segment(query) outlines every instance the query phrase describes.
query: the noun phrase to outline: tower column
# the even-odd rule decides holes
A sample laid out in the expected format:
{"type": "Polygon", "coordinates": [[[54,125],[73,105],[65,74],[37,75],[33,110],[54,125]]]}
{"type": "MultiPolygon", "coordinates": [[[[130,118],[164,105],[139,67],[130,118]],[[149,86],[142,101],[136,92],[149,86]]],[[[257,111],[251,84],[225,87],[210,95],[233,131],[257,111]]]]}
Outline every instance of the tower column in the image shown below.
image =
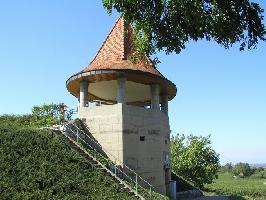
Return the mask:
{"type": "Polygon", "coordinates": [[[88,90],[89,82],[87,81],[81,81],[80,83],[80,87],[79,102],[80,100],[79,106],[82,107],[86,107],[88,103],[88,90]]]}
{"type": "Polygon", "coordinates": [[[150,86],[151,94],[151,108],[154,109],[159,110],[160,106],[159,105],[159,91],[160,93],[159,89],[159,85],[158,84],[154,84],[150,86]]]}
{"type": "Polygon", "coordinates": [[[122,78],[118,78],[117,81],[117,103],[125,103],[125,94],[126,82],[126,78],[120,77],[122,78]]]}
{"type": "Polygon", "coordinates": [[[78,93],[78,110],[80,107],[80,93],[78,93]]]}
{"type": "Polygon", "coordinates": [[[161,108],[164,113],[168,114],[168,95],[166,94],[162,94],[164,95],[161,95],[162,105],[161,107],[163,108],[161,108]]]}

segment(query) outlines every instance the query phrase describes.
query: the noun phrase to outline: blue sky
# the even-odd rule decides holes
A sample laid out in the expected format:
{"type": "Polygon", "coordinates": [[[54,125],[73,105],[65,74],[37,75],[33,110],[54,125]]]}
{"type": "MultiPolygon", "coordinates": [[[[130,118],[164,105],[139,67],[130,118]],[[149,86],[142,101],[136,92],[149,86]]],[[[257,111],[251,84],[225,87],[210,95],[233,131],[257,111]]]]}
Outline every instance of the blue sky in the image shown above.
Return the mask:
{"type": "MultiPolygon", "coordinates": [[[[162,53],[157,55],[161,61],[158,67],[163,74],[177,85],[178,93],[175,99],[170,102],[169,112],[171,129],[176,133],[203,135],[211,134],[213,146],[220,154],[222,163],[243,161],[253,163],[266,162],[266,43],[260,43],[257,50],[239,52],[237,45],[228,50],[226,50],[213,42],[198,41],[200,42],[190,42],[182,53],[178,55],[172,54],[167,56],[162,53]]],[[[94,56],[119,15],[108,16],[102,6],[100,0],[96,1],[85,0],[75,1],[70,0],[58,1],[12,0],[6,1],[0,0],[0,89],[1,93],[0,106],[0,114],[19,114],[30,113],[33,105],[63,102],[72,107],[77,105],[76,99],[67,92],[65,82],[68,77],[86,67],[94,56]]],[[[266,10],[266,1],[259,0],[260,5],[266,10]]]]}

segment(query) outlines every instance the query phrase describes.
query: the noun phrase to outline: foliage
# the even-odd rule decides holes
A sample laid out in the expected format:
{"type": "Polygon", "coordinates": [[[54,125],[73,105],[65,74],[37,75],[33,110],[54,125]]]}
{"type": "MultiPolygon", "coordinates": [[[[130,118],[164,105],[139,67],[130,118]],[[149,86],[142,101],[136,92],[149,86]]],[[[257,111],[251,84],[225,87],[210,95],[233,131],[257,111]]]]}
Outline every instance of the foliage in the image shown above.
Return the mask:
{"type": "Polygon", "coordinates": [[[250,166],[248,163],[239,163],[233,166],[232,163],[228,163],[223,166],[221,166],[220,171],[222,173],[228,173],[242,178],[249,177],[259,179],[266,179],[266,169],[265,169],[262,167],[255,168],[250,166]]]}
{"type": "Polygon", "coordinates": [[[266,179],[251,178],[244,178],[234,177],[231,173],[225,172],[227,173],[219,173],[218,179],[214,181],[214,183],[207,185],[206,186],[206,190],[207,189],[221,195],[228,195],[245,196],[252,197],[252,199],[266,199],[266,179]]]}
{"type": "Polygon", "coordinates": [[[113,9],[125,16],[126,21],[134,26],[136,30],[136,45],[139,52],[144,52],[149,55],[155,53],[156,49],[160,51],[164,50],[167,54],[172,52],[179,53],[185,48],[188,41],[192,40],[196,41],[200,39],[213,40],[227,49],[235,43],[240,43],[240,50],[255,48],[259,40],[265,41],[265,35],[266,31],[263,22],[263,10],[259,4],[251,2],[247,0],[181,0],[160,0],[156,1],[144,0],[102,0],[104,6],[110,15],[113,9]]]}
{"type": "Polygon", "coordinates": [[[223,167],[222,165],[220,170],[224,172],[232,172],[233,168],[233,167],[232,163],[226,163],[223,167]]]}
{"type": "Polygon", "coordinates": [[[213,179],[217,177],[217,172],[219,168],[219,156],[211,147],[210,136],[206,137],[200,137],[191,135],[187,138],[187,142],[185,144],[185,139],[184,135],[179,135],[171,138],[171,149],[172,169],[176,174],[195,184],[196,187],[203,188],[204,184],[211,183],[213,179]]]}
{"type": "Polygon", "coordinates": [[[265,179],[266,181],[266,169],[259,168],[258,170],[257,168],[251,176],[251,178],[261,179],[265,179]]]}
{"type": "Polygon", "coordinates": [[[58,105],[51,103],[53,104],[45,104],[41,106],[34,106],[32,109],[32,114],[37,116],[40,117],[44,116],[48,116],[56,118],[58,117],[60,113],[60,109],[58,105]]]}
{"type": "Polygon", "coordinates": [[[70,120],[73,114],[73,109],[67,109],[67,106],[63,103],[55,104],[51,103],[53,104],[45,104],[41,106],[34,106],[32,109],[32,114],[38,118],[42,117],[51,118],[52,118],[58,122],[63,122],[66,120],[70,120]]]}
{"type": "Polygon", "coordinates": [[[29,114],[27,115],[4,115],[0,116],[0,125],[3,126],[10,127],[8,126],[25,127],[40,127],[53,125],[59,122],[55,118],[48,116],[43,116],[37,117],[33,115],[29,114]]]}
{"type": "Polygon", "coordinates": [[[45,104],[41,106],[34,106],[32,109],[32,114],[20,115],[4,115],[0,116],[0,125],[4,126],[29,127],[36,127],[51,126],[71,119],[73,114],[73,109],[67,109],[67,107],[62,103],[58,104],[45,104]]]}
{"type": "Polygon", "coordinates": [[[30,128],[29,127],[19,128],[15,126],[4,126],[1,122],[0,129],[0,199],[4,200],[11,199],[62,199],[133,199],[137,198],[132,196],[122,187],[117,183],[113,181],[111,177],[107,176],[100,171],[94,168],[76,153],[69,148],[64,140],[63,136],[49,134],[48,132],[30,128]]]}
{"type": "Polygon", "coordinates": [[[241,177],[245,177],[250,176],[253,172],[253,171],[248,163],[239,163],[235,165],[233,169],[234,176],[235,175],[241,177]]]}

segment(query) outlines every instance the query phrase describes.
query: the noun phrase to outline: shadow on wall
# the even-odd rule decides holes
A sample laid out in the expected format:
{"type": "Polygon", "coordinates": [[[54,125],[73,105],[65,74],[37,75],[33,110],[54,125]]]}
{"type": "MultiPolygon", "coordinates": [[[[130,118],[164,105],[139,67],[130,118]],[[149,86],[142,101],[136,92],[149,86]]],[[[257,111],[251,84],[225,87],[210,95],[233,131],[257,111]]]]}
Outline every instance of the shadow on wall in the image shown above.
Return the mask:
{"type": "Polygon", "coordinates": [[[85,126],[86,122],[82,119],[78,119],[77,118],[76,123],[78,126],[85,134],[82,139],[86,141],[89,145],[102,155],[105,157],[107,157],[107,156],[102,147],[96,139],[91,133],[86,125],[85,126]]]}
{"type": "MultiPolygon", "coordinates": [[[[90,148],[94,149],[104,157],[111,162],[105,163],[106,167],[114,173],[120,178],[127,181],[135,184],[136,176],[136,172],[130,168],[126,165],[125,164],[119,165],[113,162],[107,155],[103,148],[97,140],[90,131],[86,124],[86,119],[77,119],[76,118],[75,123],[79,130],[82,130],[82,134],[78,135],[85,143],[89,144],[90,148]]],[[[142,186],[143,188],[150,189],[150,185],[147,182],[147,181],[142,178],[138,175],[138,185],[142,186]]]]}

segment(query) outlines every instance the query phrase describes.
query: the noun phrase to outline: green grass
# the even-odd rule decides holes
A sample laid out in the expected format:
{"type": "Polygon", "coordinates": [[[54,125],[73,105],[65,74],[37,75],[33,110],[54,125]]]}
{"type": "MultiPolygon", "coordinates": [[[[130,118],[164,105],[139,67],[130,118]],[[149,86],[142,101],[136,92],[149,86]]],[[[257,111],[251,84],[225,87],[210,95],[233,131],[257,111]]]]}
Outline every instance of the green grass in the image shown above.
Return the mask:
{"type": "MultiPolygon", "coordinates": [[[[44,121],[39,121],[31,116],[4,116],[0,116],[0,200],[16,200],[37,199],[35,200],[57,199],[76,200],[99,199],[132,200],[137,198],[131,194],[115,181],[101,171],[95,169],[78,154],[69,147],[67,139],[62,135],[52,134],[46,131],[37,128],[48,122],[44,121]]],[[[146,199],[168,199],[167,197],[154,193],[152,197],[146,199]]]]}
{"type": "Polygon", "coordinates": [[[98,199],[137,199],[131,195],[117,183],[100,171],[95,170],[89,163],[85,162],[83,158],[69,148],[63,136],[57,135],[52,135],[47,132],[29,128],[18,128],[10,126],[1,126],[0,127],[0,200],[11,199],[98,199]]]}
{"type": "Polygon", "coordinates": [[[250,178],[234,178],[232,174],[228,173],[220,173],[218,179],[214,181],[214,183],[207,185],[206,188],[209,191],[215,192],[215,193],[224,195],[239,196],[245,196],[247,200],[248,199],[266,199],[266,179],[250,178]]]}

